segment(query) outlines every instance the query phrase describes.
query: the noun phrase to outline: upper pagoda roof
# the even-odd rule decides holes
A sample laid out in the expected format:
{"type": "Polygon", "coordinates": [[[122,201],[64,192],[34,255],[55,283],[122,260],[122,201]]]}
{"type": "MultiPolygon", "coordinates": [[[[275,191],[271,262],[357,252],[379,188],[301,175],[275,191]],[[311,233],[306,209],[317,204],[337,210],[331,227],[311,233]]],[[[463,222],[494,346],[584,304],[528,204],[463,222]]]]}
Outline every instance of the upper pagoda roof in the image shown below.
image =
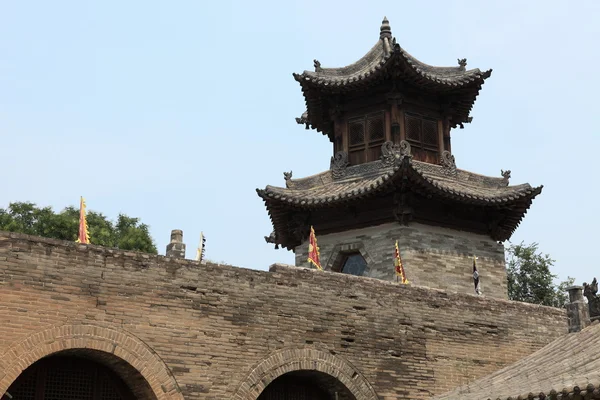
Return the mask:
{"type": "Polygon", "coordinates": [[[320,62],[315,60],[315,71],[305,71],[300,74],[292,74],[302,87],[306,102],[307,110],[297,121],[325,133],[330,133],[328,106],[323,97],[329,94],[343,93],[362,89],[385,78],[397,78],[425,91],[440,94],[455,94],[453,109],[454,113],[451,122],[453,127],[470,121],[469,113],[484,82],[491,74],[492,70],[466,69],[466,59],[459,59],[456,67],[439,67],[426,64],[416,59],[400,46],[392,36],[391,29],[388,20],[384,18],[380,31],[379,39],[369,52],[353,64],[339,68],[322,68],[320,62]]]}
{"type": "MultiPolygon", "coordinates": [[[[315,209],[345,205],[367,198],[376,196],[402,182],[406,178],[412,186],[429,195],[462,203],[482,206],[499,207],[505,209],[506,215],[495,234],[495,239],[502,241],[509,238],[517,227],[536,196],[541,193],[543,187],[533,187],[528,184],[508,186],[510,171],[503,172],[503,177],[499,178],[484,176],[456,168],[453,156],[444,151],[442,166],[413,160],[410,154],[410,145],[403,141],[404,151],[388,142],[382,146],[383,154],[381,160],[349,167],[345,152],[339,152],[332,160],[332,169],[310,177],[293,180],[290,175],[286,175],[286,188],[269,186],[264,189],[257,189],[257,193],[264,200],[276,232],[284,233],[288,212],[293,209],[315,209]]],[[[292,247],[294,246],[281,236],[278,244],[292,247]]]]}

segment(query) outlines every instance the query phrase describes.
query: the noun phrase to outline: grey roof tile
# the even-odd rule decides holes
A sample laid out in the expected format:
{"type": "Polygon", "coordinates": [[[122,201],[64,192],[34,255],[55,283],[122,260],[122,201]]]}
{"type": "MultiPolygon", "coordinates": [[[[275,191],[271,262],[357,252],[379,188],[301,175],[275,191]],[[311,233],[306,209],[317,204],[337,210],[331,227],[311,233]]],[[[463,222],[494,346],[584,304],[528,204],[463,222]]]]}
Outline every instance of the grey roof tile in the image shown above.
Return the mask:
{"type": "Polygon", "coordinates": [[[600,324],[595,324],[577,333],[567,334],[527,357],[498,371],[452,391],[435,397],[434,400],[463,400],[530,399],[565,399],[569,398],[594,399],[600,398],[599,386],[600,382],[600,324]]]}

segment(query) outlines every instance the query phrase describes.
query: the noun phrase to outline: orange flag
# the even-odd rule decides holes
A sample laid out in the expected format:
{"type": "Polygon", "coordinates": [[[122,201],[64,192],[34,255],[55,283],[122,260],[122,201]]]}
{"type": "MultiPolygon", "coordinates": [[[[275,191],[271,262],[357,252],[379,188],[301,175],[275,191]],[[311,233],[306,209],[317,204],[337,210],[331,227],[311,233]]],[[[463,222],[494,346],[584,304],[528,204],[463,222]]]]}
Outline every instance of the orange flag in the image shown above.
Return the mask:
{"type": "Polygon", "coordinates": [[[400,255],[398,244],[398,241],[396,241],[395,246],[395,253],[394,258],[395,272],[397,276],[399,276],[402,284],[406,284],[409,283],[409,282],[406,277],[402,262],[400,255]]]}
{"type": "Polygon", "coordinates": [[[85,209],[86,211],[86,205],[85,201],[82,196],[80,199],[80,209],[79,226],[79,230],[78,239],[75,241],[78,243],[89,244],[90,242],[87,223],[85,209]]]}
{"type": "Polygon", "coordinates": [[[317,269],[322,270],[320,260],[320,256],[319,249],[317,245],[317,241],[314,229],[311,225],[311,230],[309,239],[308,256],[308,262],[314,265],[317,269]]]}

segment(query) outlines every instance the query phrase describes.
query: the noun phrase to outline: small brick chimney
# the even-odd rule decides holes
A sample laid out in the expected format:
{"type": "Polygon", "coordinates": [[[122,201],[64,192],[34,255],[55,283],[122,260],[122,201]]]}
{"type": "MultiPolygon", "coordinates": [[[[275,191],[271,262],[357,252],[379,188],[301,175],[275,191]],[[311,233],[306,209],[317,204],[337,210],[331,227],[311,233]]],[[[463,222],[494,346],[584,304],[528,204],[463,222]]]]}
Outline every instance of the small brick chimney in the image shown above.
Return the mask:
{"type": "Polygon", "coordinates": [[[569,295],[569,302],[566,306],[567,312],[569,333],[580,331],[590,324],[589,309],[583,298],[583,286],[571,286],[567,288],[569,295]]]}
{"type": "Polygon", "coordinates": [[[166,248],[166,256],[168,257],[184,259],[185,258],[186,246],[183,242],[183,230],[171,230],[171,238],[170,242],[166,248]]]}

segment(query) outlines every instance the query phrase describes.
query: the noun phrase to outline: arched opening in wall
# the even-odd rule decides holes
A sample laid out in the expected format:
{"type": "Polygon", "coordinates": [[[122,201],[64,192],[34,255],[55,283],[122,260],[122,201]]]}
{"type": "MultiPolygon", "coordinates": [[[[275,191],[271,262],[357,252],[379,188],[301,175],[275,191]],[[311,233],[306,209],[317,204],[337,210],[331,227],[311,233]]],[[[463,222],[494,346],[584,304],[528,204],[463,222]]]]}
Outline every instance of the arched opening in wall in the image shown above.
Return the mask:
{"type": "Polygon", "coordinates": [[[24,371],[11,385],[7,391],[14,400],[134,400],[141,399],[156,400],[156,396],[147,382],[136,369],[123,360],[112,354],[90,349],[73,349],[52,354],[37,361],[24,371]]]}
{"type": "Polygon", "coordinates": [[[257,400],[356,400],[356,397],[336,378],[327,374],[317,371],[296,371],[283,374],[269,384],[260,395],[257,400]]]}
{"type": "Polygon", "coordinates": [[[364,275],[365,271],[367,267],[367,263],[364,257],[358,252],[354,252],[352,253],[344,254],[339,267],[339,272],[352,275],[360,276],[364,275]]]}

